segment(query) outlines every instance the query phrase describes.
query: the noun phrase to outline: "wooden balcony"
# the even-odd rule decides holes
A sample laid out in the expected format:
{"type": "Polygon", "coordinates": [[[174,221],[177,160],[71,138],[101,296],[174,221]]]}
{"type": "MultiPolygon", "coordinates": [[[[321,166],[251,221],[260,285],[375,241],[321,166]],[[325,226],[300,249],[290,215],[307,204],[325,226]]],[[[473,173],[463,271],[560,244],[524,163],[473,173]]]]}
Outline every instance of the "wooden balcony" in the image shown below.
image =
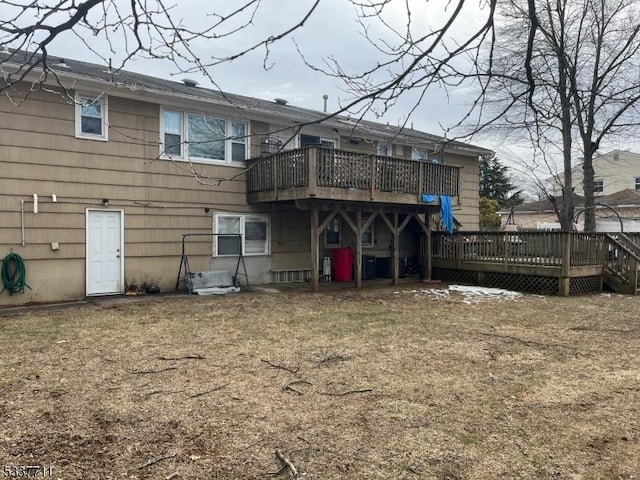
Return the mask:
{"type": "Polygon", "coordinates": [[[307,199],[316,199],[399,204],[423,204],[422,194],[458,196],[460,187],[460,167],[339,150],[317,146],[298,149],[284,151],[249,161],[247,177],[247,194],[249,202],[268,202],[307,199]]]}

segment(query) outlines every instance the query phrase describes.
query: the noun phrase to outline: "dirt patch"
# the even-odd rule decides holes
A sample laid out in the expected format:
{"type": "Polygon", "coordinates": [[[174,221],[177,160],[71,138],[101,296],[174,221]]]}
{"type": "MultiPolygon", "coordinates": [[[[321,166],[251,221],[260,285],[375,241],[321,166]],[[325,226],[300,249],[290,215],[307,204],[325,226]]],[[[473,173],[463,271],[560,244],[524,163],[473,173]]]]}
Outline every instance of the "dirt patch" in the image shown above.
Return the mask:
{"type": "Polygon", "coordinates": [[[639,299],[614,295],[573,298],[526,296],[469,302],[463,295],[434,296],[415,291],[385,288],[362,292],[246,294],[103,306],[93,305],[0,318],[0,466],[51,465],[54,478],[190,478],[289,478],[291,471],[275,453],[278,449],[305,478],[475,479],[498,478],[540,478],[629,479],[640,474],[640,338],[639,299]]]}

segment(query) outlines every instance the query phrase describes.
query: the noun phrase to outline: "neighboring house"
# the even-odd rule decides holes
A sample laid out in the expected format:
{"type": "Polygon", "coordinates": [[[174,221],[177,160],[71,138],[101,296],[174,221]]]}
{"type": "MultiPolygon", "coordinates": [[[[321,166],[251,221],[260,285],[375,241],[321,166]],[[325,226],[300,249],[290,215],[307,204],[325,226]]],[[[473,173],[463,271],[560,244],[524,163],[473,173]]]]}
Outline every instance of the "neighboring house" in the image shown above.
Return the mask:
{"type": "MultiPolygon", "coordinates": [[[[594,192],[595,196],[609,195],[613,193],[628,189],[640,190],[640,154],[634,153],[627,151],[614,150],[605,154],[597,156],[593,158],[594,177],[594,192]]],[[[572,171],[572,180],[575,194],[583,195],[583,173],[582,166],[577,166],[572,171]]],[[[557,181],[550,180],[553,184],[552,190],[556,196],[561,195],[561,186],[563,182],[563,173],[559,173],[556,177],[557,181]]]]}
{"type": "MultiPolygon", "coordinates": [[[[640,192],[633,189],[626,189],[608,195],[600,196],[596,199],[595,211],[596,221],[596,232],[620,232],[622,228],[626,232],[640,232],[640,192]]],[[[544,230],[560,230],[560,224],[550,200],[546,199],[528,203],[517,206],[511,211],[500,211],[501,221],[501,226],[504,230],[507,224],[515,224],[519,230],[535,229],[544,230]]],[[[574,201],[576,208],[576,227],[580,230],[584,222],[584,198],[575,194],[574,201]]],[[[561,208],[562,197],[557,199],[561,208]]]]}
{"type": "MultiPolygon", "coordinates": [[[[318,269],[318,263],[336,248],[351,246],[364,254],[381,257],[417,256],[426,251],[423,233],[433,225],[441,206],[438,200],[423,203],[422,194],[451,196],[455,216],[464,229],[478,229],[478,157],[491,151],[425,133],[367,121],[355,122],[345,116],[324,119],[323,113],[294,106],[200,88],[189,81],[179,83],[76,61],[48,58],[57,75],[49,75],[44,88],[31,88],[42,77],[36,70],[23,83],[11,86],[0,100],[0,259],[12,251],[24,257],[30,289],[19,295],[0,294],[0,305],[69,300],[92,295],[119,294],[130,284],[155,283],[165,292],[175,289],[181,257],[182,233],[238,234],[242,237],[193,236],[187,243],[191,271],[235,269],[239,252],[243,252],[250,282],[270,283],[281,273],[298,273],[318,269]]],[[[14,51],[11,61],[2,63],[6,73],[25,56],[14,51]]]]}

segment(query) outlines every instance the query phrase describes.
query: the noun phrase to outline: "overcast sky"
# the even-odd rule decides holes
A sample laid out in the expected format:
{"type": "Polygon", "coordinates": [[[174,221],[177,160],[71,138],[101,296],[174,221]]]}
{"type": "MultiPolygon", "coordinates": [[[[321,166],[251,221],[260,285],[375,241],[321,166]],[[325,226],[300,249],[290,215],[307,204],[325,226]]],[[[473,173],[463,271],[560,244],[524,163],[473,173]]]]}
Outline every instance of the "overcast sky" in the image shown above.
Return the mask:
{"type": "MultiPolygon", "coordinates": [[[[347,0],[323,0],[304,26],[271,46],[267,70],[263,66],[265,49],[226,64],[217,66],[210,71],[218,87],[225,91],[271,100],[278,97],[286,99],[292,104],[319,110],[323,108],[323,94],[329,95],[329,112],[350,98],[340,81],[308,68],[296,48],[296,43],[307,60],[316,65],[322,65],[327,58],[334,57],[347,72],[359,72],[385,59],[383,55],[365,40],[352,3],[347,0]]],[[[284,31],[303,16],[313,2],[309,0],[261,0],[260,8],[249,27],[222,39],[192,42],[190,48],[202,59],[232,55],[259,39],[284,31]]],[[[447,92],[433,88],[421,101],[409,120],[408,125],[433,134],[444,135],[444,130],[456,124],[468,110],[472,98],[468,89],[460,88],[447,92]]],[[[385,21],[401,31],[407,23],[406,4],[410,6],[414,34],[423,33],[442,24],[450,15],[452,6],[449,0],[393,0],[385,11],[385,21]]],[[[248,0],[174,0],[175,5],[171,12],[171,20],[197,30],[210,26],[213,20],[209,13],[231,11],[248,0]]],[[[197,80],[201,86],[214,87],[205,77],[197,73],[181,74],[169,61],[136,59],[126,64],[125,69],[175,80],[187,77],[197,80]]],[[[49,52],[54,55],[99,63],[101,59],[93,54],[81,40],[71,35],[64,35],[50,45],[49,52]]],[[[509,144],[485,137],[470,139],[472,143],[496,150],[503,160],[512,165],[528,161],[530,148],[519,146],[511,139],[509,144]]],[[[452,30],[452,36],[460,40],[484,20],[481,0],[466,1],[464,12],[452,30]]],[[[117,33],[111,35],[112,49],[100,38],[86,31],[81,34],[85,42],[106,58],[113,58],[115,65],[125,54],[124,43],[117,33]]],[[[416,95],[406,95],[380,121],[400,125],[416,102],[416,95]]],[[[393,43],[393,35],[376,19],[369,22],[369,35],[374,39],[385,38],[393,43]]],[[[633,143],[614,142],[602,147],[604,151],[614,148],[635,148],[633,143]]],[[[130,2],[123,0],[112,0],[127,9],[130,2]]]]}
{"type": "MultiPolygon", "coordinates": [[[[324,60],[330,57],[336,58],[347,72],[359,72],[381,60],[385,57],[367,42],[363,35],[353,5],[348,0],[323,0],[304,26],[289,37],[279,41],[271,46],[267,70],[263,66],[265,49],[227,64],[214,67],[211,72],[218,86],[225,91],[266,99],[283,98],[295,105],[321,110],[323,106],[323,94],[329,95],[329,111],[334,110],[349,98],[343,83],[307,67],[296,48],[296,43],[307,60],[316,65],[324,66],[324,60]]],[[[193,42],[191,47],[203,59],[234,54],[257,39],[283,31],[303,15],[313,2],[309,0],[262,0],[262,5],[255,18],[252,26],[224,40],[193,42]]],[[[451,91],[453,98],[447,98],[445,92],[433,89],[410,118],[416,128],[442,135],[443,130],[456,122],[466,110],[469,100],[466,92],[451,91]]],[[[203,9],[219,12],[246,3],[246,0],[229,1],[209,0],[204,8],[202,0],[176,0],[171,18],[176,22],[180,20],[194,28],[202,28],[211,23],[211,17],[204,15],[203,9]]],[[[410,0],[412,19],[417,29],[428,29],[443,22],[452,8],[447,9],[448,0],[410,0]]],[[[196,80],[203,86],[212,87],[211,83],[200,74],[180,74],[169,61],[137,59],[126,64],[126,69],[170,79],[179,80],[187,76],[196,80]]],[[[101,59],[94,54],[76,37],[65,35],[51,45],[49,50],[53,55],[95,62],[101,59]]],[[[114,65],[124,52],[117,35],[113,36],[115,54],[109,51],[105,42],[86,31],[82,38],[106,58],[114,58],[114,65]]],[[[409,95],[380,120],[394,124],[402,123],[417,97],[409,95]]],[[[401,29],[406,23],[405,2],[396,0],[386,9],[385,20],[401,29]]],[[[477,1],[471,1],[468,15],[463,17],[457,30],[461,34],[476,21],[477,1]]],[[[371,22],[370,35],[376,39],[391,36],[378,20],[371,22]]]]}

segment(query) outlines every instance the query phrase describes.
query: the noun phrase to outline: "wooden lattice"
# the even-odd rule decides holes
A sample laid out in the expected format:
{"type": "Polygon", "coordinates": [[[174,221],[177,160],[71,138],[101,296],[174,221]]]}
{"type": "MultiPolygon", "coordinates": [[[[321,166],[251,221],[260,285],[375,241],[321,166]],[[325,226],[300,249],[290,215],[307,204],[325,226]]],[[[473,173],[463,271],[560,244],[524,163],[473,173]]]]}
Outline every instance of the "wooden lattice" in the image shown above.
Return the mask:
{"type": "Polygon", "coordinates": [[[559,285],[558,278],[554,277],[526,275],[488,272],[485,275],[485,285],[489,287],[503,288],[508,290],[547,295],[557,295],[559,285]]]}
{"type": "Polygon", "coordinates": [[[454,282],[470,284],[478,284],[478,272],[466,270],[462,270],[441,268],[434,268],[432,272],[432,276],[437,279],[447,282],[454,282]]]}
{"type": "Polygon", "coordinates": [[[570,295],[575,295],[588,294],[602,291],[602,276],[587,276],[585,277],[575,277],[570,279],[570,295]]]}

